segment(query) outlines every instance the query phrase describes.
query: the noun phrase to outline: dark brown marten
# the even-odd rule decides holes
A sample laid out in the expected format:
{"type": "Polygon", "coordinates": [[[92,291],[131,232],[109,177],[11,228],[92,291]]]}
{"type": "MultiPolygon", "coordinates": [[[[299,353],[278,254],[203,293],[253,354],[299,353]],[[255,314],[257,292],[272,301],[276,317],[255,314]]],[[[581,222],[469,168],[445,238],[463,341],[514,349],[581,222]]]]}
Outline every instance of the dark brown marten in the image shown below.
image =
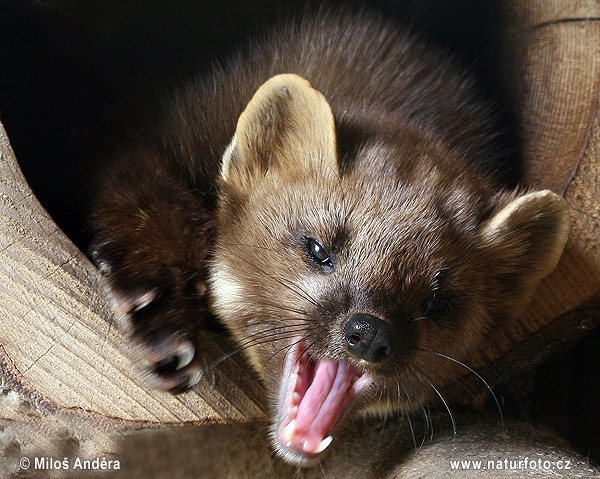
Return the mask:
{"type": "Polygon", "coordinates": [[[480,99],[470,79],[441,54],[379,20],[361,16],[324,14],[282,29],[206,77],[177,92],[165,118],[139,148],[122,156],[106,182],[96,208],[96,258],[105,275],[117,311],[125,318],[141,348],[141,360],[161,387],[177,391],[191,387],[200,375],[196,359],[202,352],[189,341],[210,308],[223,321],[264,381],[271,398],[273,444],[277,452],[291,462],[306,463],[317,457],[329,444],[336,427],[348,412],[416,408],[436,396],[435,387],[444,387],[462,373],[460,362],[476,358],[487,337],[508,317],[519,313],[538,281],[555,267],[566,241],[569,220],[563,200],[549,191],[517,193],[504,188],[495,173],[502,155],[495,141],[497,128],[490,106],[480,99]]]}

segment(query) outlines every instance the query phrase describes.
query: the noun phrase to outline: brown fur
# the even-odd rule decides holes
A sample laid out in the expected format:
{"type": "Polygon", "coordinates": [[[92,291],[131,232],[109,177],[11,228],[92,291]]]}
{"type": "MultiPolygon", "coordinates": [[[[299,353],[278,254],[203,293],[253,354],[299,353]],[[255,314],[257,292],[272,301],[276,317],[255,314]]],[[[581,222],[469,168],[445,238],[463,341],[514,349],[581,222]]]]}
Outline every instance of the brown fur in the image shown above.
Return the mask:
{"type": "Polygon", "coordinates": [[[503,189],[492,173],[501,155],[494,146],[495,124],[489,109],[477,96],[469,79],[441,55],[378,20],[325,14],[280,31],[262,44],[176,95],[161,131],[108,183],[97,213],[99,263],[106,265],[109,284],[119,308],[133,321],[135,334],[150,346],[150,364],[167,385],[188,386],[194,362],[181,369],[165,368],[169,348],[181,346],[198,319],[189,312],[195,283],[207,281],[205,262],[211,238],[215,184],[220,192],[216,206],[216,244],[210,273],[213,307],[260,373],[272,397],[274,416],[281,406],[278,398],[286,351],[301,339],[313,358],[353,363],[365,369],[375,382],[356,402],[353,410],[412,409],[436,397],[435,387],[443,387],[465,370],[461,364],[476,357],[486,337],[503,318],[519,311],[538,280],[555,266],[567,235],[566,211],[561,199],[546,191],[521,197],[503,189]],[[370,364],[349,354],[344,346],[343,323],[354,313],[370,314],[392,325],[398,341],[391,358],[382,364],[370,364]],[[306,238],[316,238],[332,254],[332,268],[319,270],[307,256],[306,238]],[[427,307],[435,297],[448,307],[432,313],[427,307]],[[145,295],[156,289],[161,295],[145,295]]]}

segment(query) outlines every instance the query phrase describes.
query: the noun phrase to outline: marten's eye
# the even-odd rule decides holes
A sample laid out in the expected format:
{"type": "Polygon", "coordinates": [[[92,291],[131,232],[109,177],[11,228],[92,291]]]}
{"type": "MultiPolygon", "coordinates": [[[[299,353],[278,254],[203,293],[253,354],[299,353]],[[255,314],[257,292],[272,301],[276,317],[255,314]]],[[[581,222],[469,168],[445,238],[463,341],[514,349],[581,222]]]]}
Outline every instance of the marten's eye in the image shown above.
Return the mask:
{"type": "Polygon", "coordinates": [[[316,239],[311,237],[306,237],[308,238],[304,238],[305,245],[308,257],[312,262],[325,272],[329,272],[333,271],[333,263],[331,255],[327,249],[316,239]]]}
{"type": "Polygon", "coordinates": [[[449,301],[443,296],[436,292],[434,292],[428,300],[423,303],[422,308],[425,315],[437,316],[442,315],[448,313],[451,309],[449,301]]]}

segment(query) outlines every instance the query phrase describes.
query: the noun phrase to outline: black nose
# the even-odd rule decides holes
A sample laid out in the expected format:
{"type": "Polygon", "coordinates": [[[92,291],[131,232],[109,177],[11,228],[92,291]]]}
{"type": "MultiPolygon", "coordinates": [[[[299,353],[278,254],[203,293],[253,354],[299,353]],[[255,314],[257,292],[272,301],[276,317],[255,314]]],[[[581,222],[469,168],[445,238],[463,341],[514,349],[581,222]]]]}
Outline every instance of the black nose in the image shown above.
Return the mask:
{"type": "Polygon", "coordinates": [[[395,350],[397,340],[394,327],[390,324],[374,316],[366,314],[354,314],[344,323],[343,328],[345,344],[346,349],[353,355],[371,363],[382,363],[391,357],[395,350]]]}

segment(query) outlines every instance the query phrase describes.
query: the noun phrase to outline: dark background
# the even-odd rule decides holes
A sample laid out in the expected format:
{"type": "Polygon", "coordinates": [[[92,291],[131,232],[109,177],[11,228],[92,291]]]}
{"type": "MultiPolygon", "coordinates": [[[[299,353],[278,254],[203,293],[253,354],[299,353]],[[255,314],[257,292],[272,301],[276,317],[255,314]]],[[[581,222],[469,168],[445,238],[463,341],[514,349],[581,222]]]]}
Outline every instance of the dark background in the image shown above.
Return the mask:
{"type": "MultiPolygon", "coordinates": [[[[161,100],[172,87],[202,72],[217,59],[224,59],[251,36],[283,16],[324,3],[295,0],[223,0],[213,1],[179,0],[172,1],[140,0],[0,0],[0,115],[25,175],[37,196],[62,229],[85,251],[90,237],[86,221],[98,175],[114,152],[135,139],[139,129],[159,113],[161,100]]],[[[378,11],[450,50],[458,61],[472,69],[486,94],[496,101],[506,127],[505,141],[514,161],[518,161],[518,125],[514,123],[498,64],[500,40],[498,2],[490,0],[374,0],[370,1],[332,0],[326,3],[360,5],[378,11]]],[[[600,331],[596,330],[570,350],[558,354],[539,367],[530,377],[524,391],[505,393],[504,408],[532,421],[550,425],[584,454],[600,462],[600,390],[600,331]]]]}

